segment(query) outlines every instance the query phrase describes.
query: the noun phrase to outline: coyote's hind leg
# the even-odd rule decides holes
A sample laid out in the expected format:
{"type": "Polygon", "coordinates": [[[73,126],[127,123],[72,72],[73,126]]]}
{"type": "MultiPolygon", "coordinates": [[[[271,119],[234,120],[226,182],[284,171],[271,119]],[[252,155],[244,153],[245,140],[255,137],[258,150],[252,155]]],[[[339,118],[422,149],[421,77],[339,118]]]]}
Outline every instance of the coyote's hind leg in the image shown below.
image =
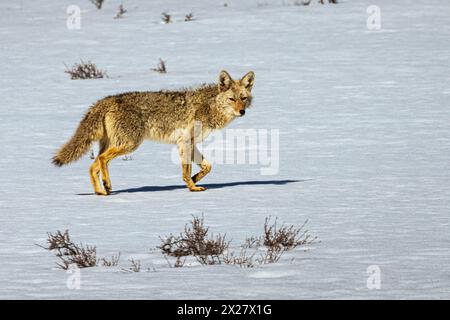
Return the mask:
{"type": "Polygon", "coordinates": [[[111,193],[112,188],[110,179],[109,174],[108,165],[111,160],[118,156],[123,155],[129,153],[129,149],[128,151],[127,148],[123,147],[109,147],[106,151],[100,154],[98,158],[99,165],[102,176],[103,185],[106,193],[107,195],[111,193]]]}
{"type": "MultiPolygon", "coordinates": [[[[100,165],[99,156],[94,160],[94,161],[90,168],[89,172],[90,174],[90,179],[94,189],[94,192],[98,195],[107,195],[107,193],[102,189],[100,181],[100,173],[101,169],[100,165]]],[[[103,138],[100,142],[99,155],[101,154],[107,149],[108,143],[103,138]]]]}
{"type": "Polygon", "coordinates": [[[89,171],[90,177],[91,182],[93,186],[95,194],[100,195],[107,195],[107,194],[102,188],[100,182],[100,176],[99,178],[100,171],[100,167],[99,158],[98,156],[90,167],[89,171]]]}

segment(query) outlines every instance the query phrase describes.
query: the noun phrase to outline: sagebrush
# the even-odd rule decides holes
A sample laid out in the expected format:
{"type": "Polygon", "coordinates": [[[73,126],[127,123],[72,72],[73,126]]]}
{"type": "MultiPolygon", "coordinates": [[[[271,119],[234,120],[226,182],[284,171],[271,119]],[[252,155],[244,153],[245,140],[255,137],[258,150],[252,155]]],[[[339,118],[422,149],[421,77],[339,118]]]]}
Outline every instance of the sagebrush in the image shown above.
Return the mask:
{"type": "Polygon", "coordinates": [[[161,15],[161,19],[163,23],[168,24],[172,22],[172,20],[171,15],[165,12],[164,11],[161,15]]]}
{"type": "Polygon", "coordinates": [[[176,259],[176,265],[179,266],[183,257],[190,256],[195,257],[199,263],[206,265],[219,264],[222,262],[222,256],[228,248],[229,244],[226,240],[225,235],[208,235],[209,228],[204,226],[204,218],[194,217],[193,218],[189,225],[186,225],[184,231],[178,236],[171,235],[168,237],[161,239],[162,243],[159,247],[164,255],[175,257],[176,259]]]}
{"type": "Polygon", "coordinates": [[[166,257],[175,257],[174,267],[181,267],[185,265],[186,259],[190,256],[194,257],[198,262],[204,265],[223,264],[230,264],[248,268],[263,264],[274,263],[278,261],[285,252],[300,246],[314,243],[317,237],[310,237],[308,230],[303,230],[308,221],[298,228],[292,225],[288,226],[282,224],[278,227],[276,217],[274,221],[270,217],[266,218],[264,226],[263,235],[258,237],[250,237],[245,240],[238,250],[231,250],[230,245],[231,241],[227,241],[225,235],[209,235],[209,227],[204,226],[204,219],[194,216],[190,223],[185,226],[184,231],[178,236],[171,235],[167,237],[161,238],[161,245],[158,247],[166,257]]]}
{"type": "Polygon", "coordinates": [[[103,266],[110,267],[118,265],[120,258],[120,254],[111,256],[109,259],[105,258],[98,260],[97,255],[96,247],[94,246],[79,244],[74,243],[71,239],[69,233],[69,229],[62,232],[58,230],[56,233],[47,233],[47,245],[45,246],[38,245],[47,250],[51,251],[60,259],[60,263],[56,263],[59,268],[66,270],[73,266],[80,268],[96,267],[98,264],[100,260],[103,266]]]}
{"type": "Polygon", "coordinates": [[[81,59],[80,63],[76,63],[70,68],[66,67],[65,73],[69,74],[72,80],[83,79],[94,79],[103,78],[107,76],[105,71],[98,69],[96,65],[90,61],[86,62],[82,61],[81,59]]]}
{"type": "Polygon", "coordinates": [[[167,73],[166,65],[165,61],[160,58],[157,67],[152,69],[153,71],[161,73],[167,73]]]}
{"type": "Polygon", "coordinates": [[[127,11],[123,6],[122,4],[121,4],[118,9],[118,11],[115,17],[113,18],[118,19],[119,19],[123,17],[123,16],[127,11]]]}
{"type": "Polygon", "coordinates": [[[69,269],[70,266],[74,265],[80,268],[92,267],[97,265],[96,251],[96,247],[87,245],[85,247],[81,244],[75,244],[70,238],[69,231],[65,229],[64,233],[58,230],[55,234],[48,233],[47,244],[47,249],[54,252],[57,257],[61,260],[61,263],[56,263],[59,267],[65,270],[69,269]]]}
{"type": "Polygon", "coordinates": [[[104,0],[90,0],[90,2],[94,4],[96,7],[96,8],[100,10],[101,9],[104,2],[104,0]]]}

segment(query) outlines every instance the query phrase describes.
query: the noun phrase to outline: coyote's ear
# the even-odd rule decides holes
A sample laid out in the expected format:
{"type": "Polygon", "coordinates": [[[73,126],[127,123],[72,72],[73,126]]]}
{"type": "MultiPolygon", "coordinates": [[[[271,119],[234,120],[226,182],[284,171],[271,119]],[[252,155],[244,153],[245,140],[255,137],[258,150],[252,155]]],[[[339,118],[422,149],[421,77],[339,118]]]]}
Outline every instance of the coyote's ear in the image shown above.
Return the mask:
{"type": "Polygon", "coordinates": [[[228,90],[231,86],[233,80],[232,79],[230,75],[224,70],[223,69],[220,73],[219,78],[219,85],[218,83],[219,91],[221,91],[222,92],[228,90]]]}
{"type": "Polygon", "coordinates": [[[247,90],[251,91],[252,88],[254,83],[255,75],[253,71],[249,71],[241,80],[241,85],[245,87],[247,90]]]}

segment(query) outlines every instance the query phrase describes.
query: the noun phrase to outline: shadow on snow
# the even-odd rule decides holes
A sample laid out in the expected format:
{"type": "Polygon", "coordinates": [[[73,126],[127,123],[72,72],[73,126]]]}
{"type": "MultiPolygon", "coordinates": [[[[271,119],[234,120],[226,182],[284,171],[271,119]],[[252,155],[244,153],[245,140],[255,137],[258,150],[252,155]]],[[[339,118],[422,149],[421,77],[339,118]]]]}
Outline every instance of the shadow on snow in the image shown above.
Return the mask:
{"type": "MultiPolygon", "coordinates": [[[[224,183],[198,184],[209,189],[218,189],[237,186],[246,185],[285,185],[291,183],[309,181],[307,180],[255,180],[251,181],[240,181],[224,183]]],[[[111,195],[123,193],[130,193],[149,192],[168,191],[180,189],[187,189],[186,185],[168,185],[164,186],[145,186],[134,188],[124,189],[113,191],[112,190],[111,195]]],[[[93,193],[84,193],[82,194],[76,194],[79,195],[93,195],[93,193]]]]}

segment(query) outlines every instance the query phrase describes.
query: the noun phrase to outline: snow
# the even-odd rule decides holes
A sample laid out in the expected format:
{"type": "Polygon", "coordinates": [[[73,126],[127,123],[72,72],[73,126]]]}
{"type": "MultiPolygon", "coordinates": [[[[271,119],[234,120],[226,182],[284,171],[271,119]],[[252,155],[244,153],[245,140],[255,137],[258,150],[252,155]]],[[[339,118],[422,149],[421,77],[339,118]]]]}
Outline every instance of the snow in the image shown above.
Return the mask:
{"type": "Polygon", "coordinates": [[[0,42],[1,145],[0,172],[0,298],[196,299],[311,299],[450,298],[450,230],[448,217],[450,201],[449,50],[449,3],[437,0],[393,1],[384,0],[342,1],[336,5],[293,6],[291,1],[270,1],[259,7],[256,1],[211,1],[105,1],[103,10],[98,10],[88,1],[81,1],[81,30],[66,29],[66,10],[73,0],[33,1],[1,1],[0,42]],[[115,160],[110,167],[114,194],[109,197],[93,196],[87,172],[91,160],[87,156],[77,163],[59,170],[49,163],[54,151],[70,137],[88,106],[103,96],[127,91],[170,89],[215,81],[221,68],[237,77],[252,69],[256,74],[254,107],[229,128],[279,130],[279,173],[261,176],[260,165],[217,164],[201,185],[211,186],[205,193],[189,193],[182,182],[180,166],[171,161],[172,146],[145,142],[130,161],[115,160]],[[248,270],[226,265],[170,268],[156,247],[161,236],[179,232],[192,215],[202,215],[213,232],[227,233],[236,245],[248,236],[261,234],[265,216],[272,215],[290,224],[300,225],[309,218],[308,229],[322,241],[305,250],[295,249],[276,263],[248,270]],[[120,267],[81,269],[80,289],[74,290],[66,286],[70,275],[55,267],[56,257],[34,244],[45,244],[47,232],[69,229],[74,240],[97,246],[99,257],[121,253],[120,267]],[[108,72],[109,78],[71,81],[64,68],[80,60],[90,60],[108,72]],[[381,8],[381,30],[368,30],[366,7],[375,4],[381,8]],[[381,273],[381,289],[367,288],[369,266],[378,266],[381,273]],[[132,258],[142,261],[142,273],[123,272],[132,258]],[[163,75],[151,71],[162,57],[166,61],[168,73],[163,75]],[[176,22],[167,25],[159,23],[162,11],[171,13],[176,22]],[[128,11],[122,19],[113,19],[121,2],[128,11]],[[184,22],[184,15],[192,11],[196,21],[184,22]]]}

